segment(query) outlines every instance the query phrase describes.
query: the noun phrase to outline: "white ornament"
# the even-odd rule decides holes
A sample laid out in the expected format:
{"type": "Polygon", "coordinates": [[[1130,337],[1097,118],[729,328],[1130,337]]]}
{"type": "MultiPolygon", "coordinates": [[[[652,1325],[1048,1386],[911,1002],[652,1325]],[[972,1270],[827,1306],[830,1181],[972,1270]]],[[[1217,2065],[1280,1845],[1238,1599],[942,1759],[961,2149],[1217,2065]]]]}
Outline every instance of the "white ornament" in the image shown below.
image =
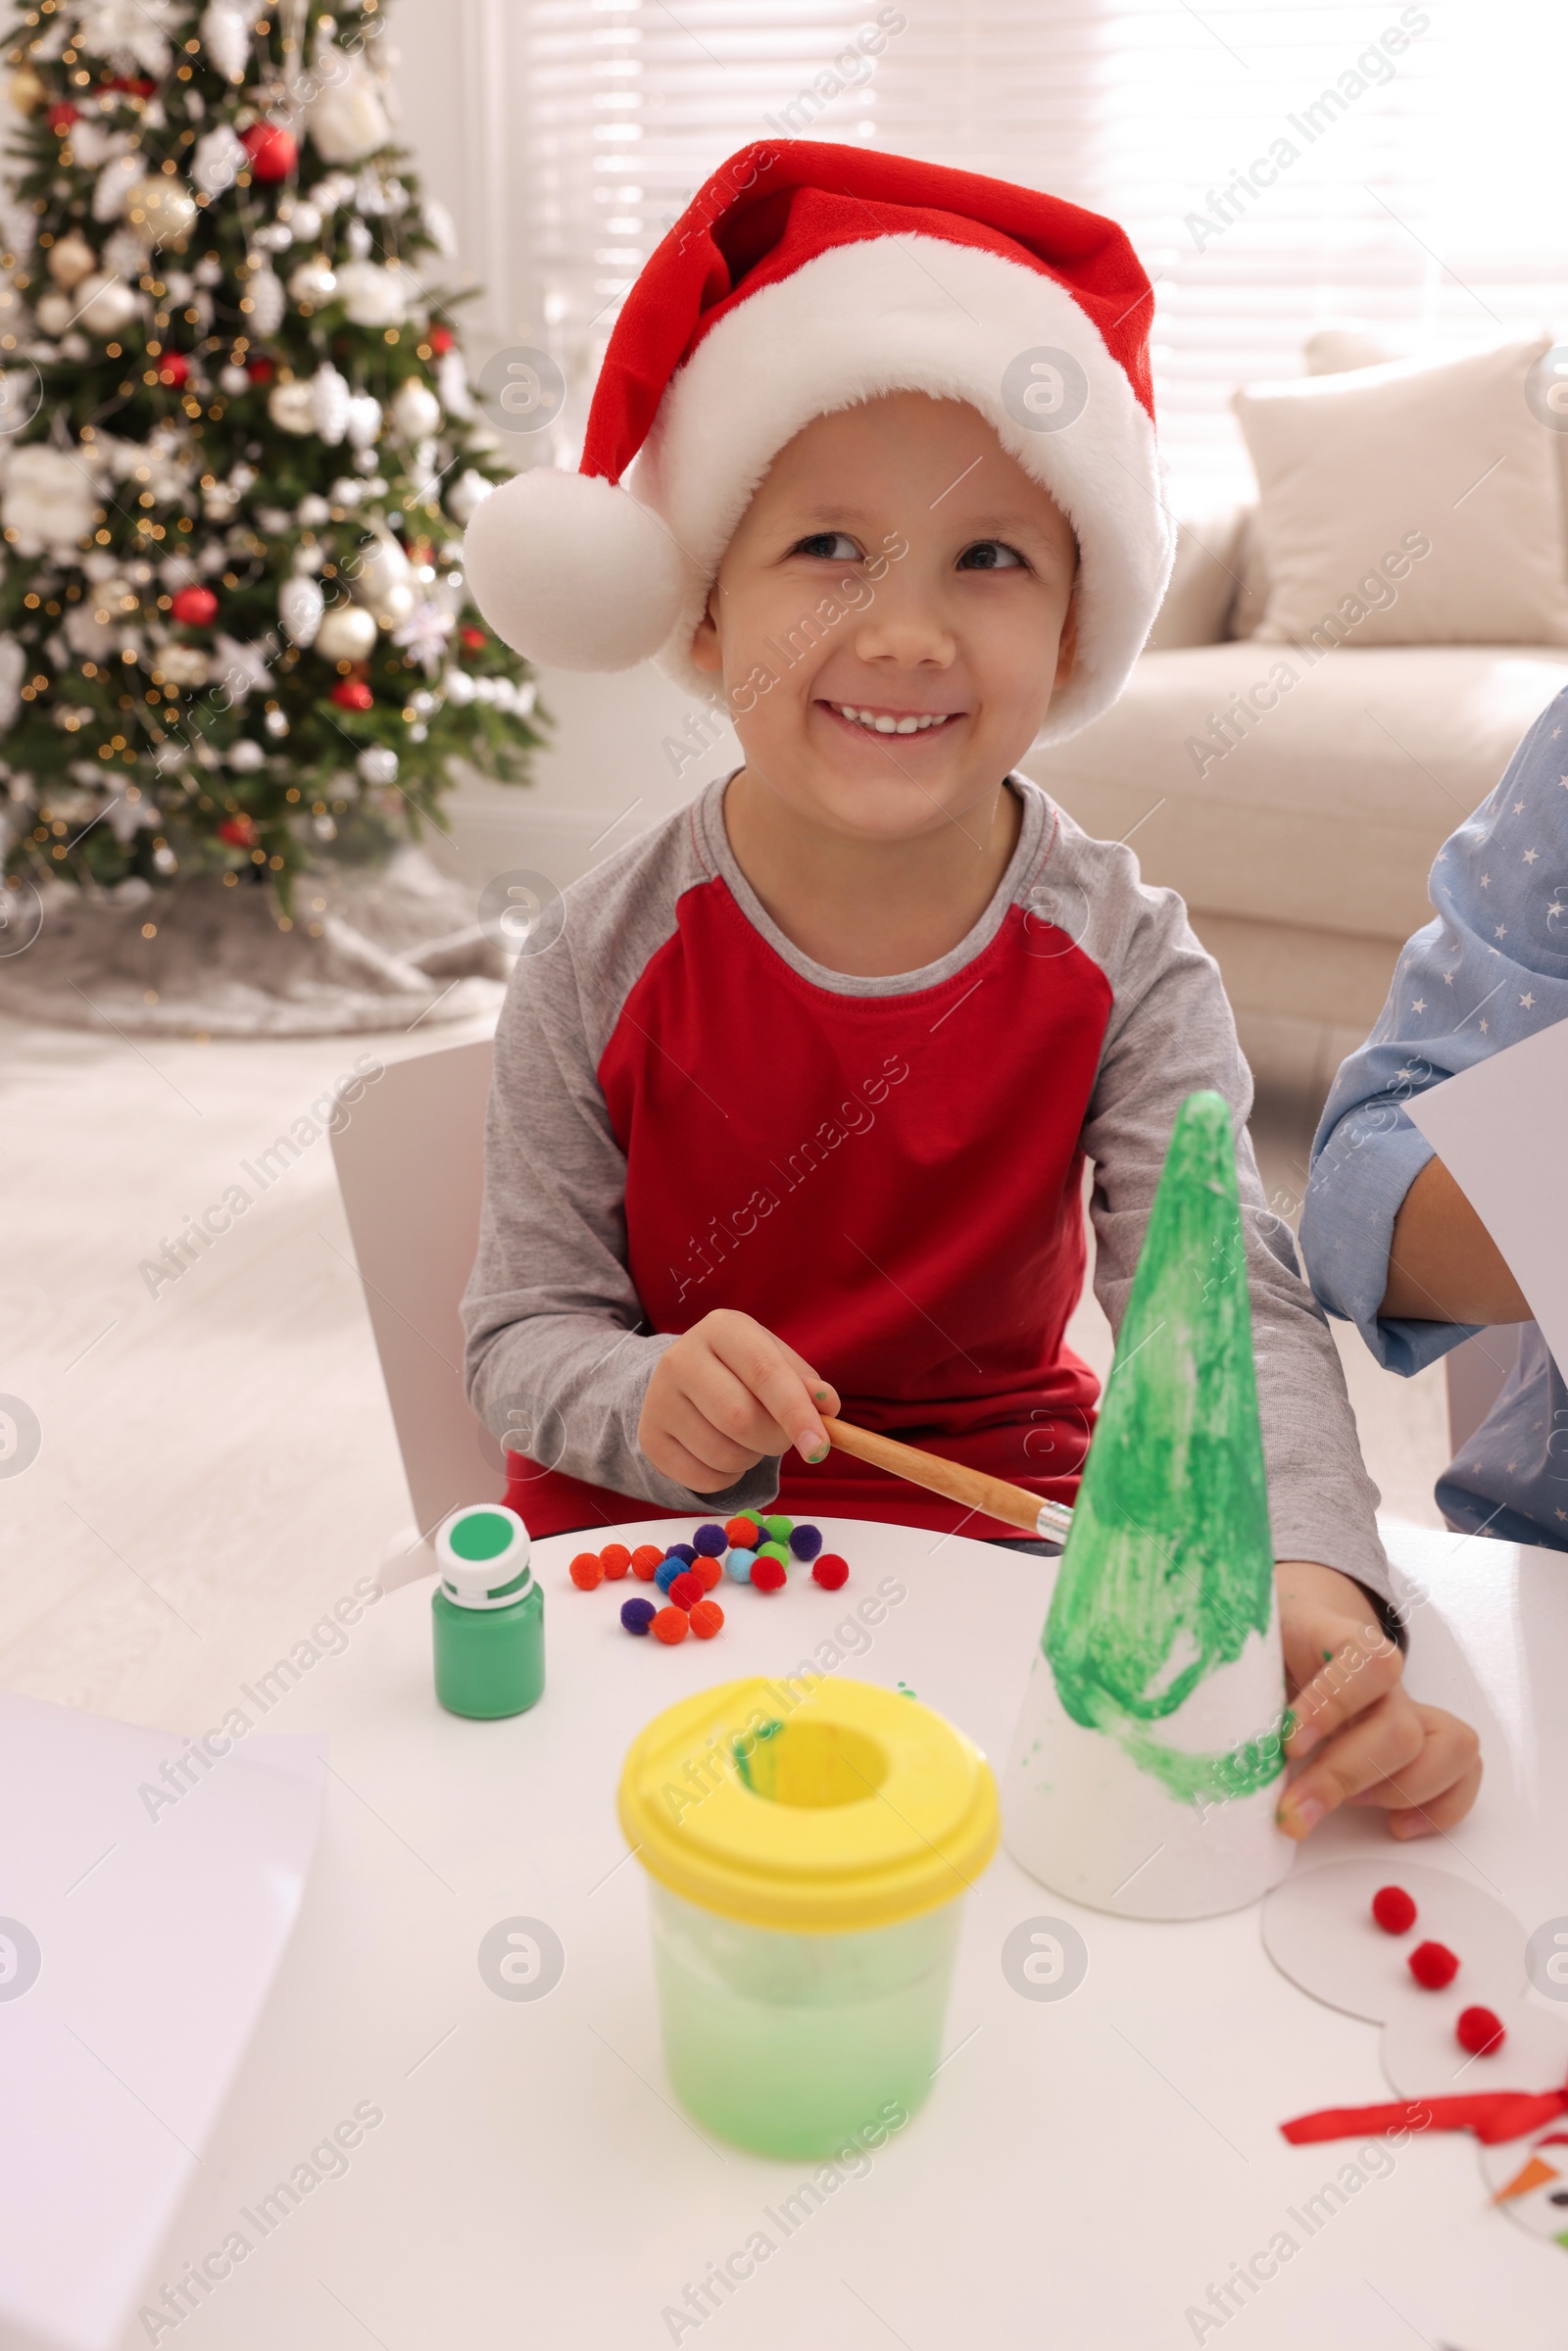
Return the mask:
{"type": "Polygon", "coordinates": [[[364,326],[384,328],[401,324],[407,319],[409,305],[408,273],[367,261],[348,262],[338,273],[339,292],[351,322],[364,326]]]}
{"type": "Polygon", "coordinates": [[[448,511],[459,523],[466,526],[479,506],[496,486],[471,467],[461,474],[448,491],[445,503],[448,511]]]}
{"type": "Polygon", "coordinates": [[[198,30],[207,52],[218,72],[233,83],[243,82],[249,62],[252,38],[251,28],[242,10],[231,0],[211,0],[201,18],[198,30]]]}
{"type": "Polygon", "coordinates": [[[321,86],[305,112],[311,139],[325,163],[338,166],[360,162],[386,144],[391,134],[390,122],[374,76],[362,58],[352,57],[331,46],[323,46],[318,55],[314,72],[321,86]]]}
{"type": "Polygon", "coordinates": [[[230,124],[223,122],[207,132],[196,142],[191,167],[191,176],[198,189],[211,196],[226,191],[249,161],[247,151],[230,124]]]}
{"type": "Polygon", "coordinates": [[[78,306],[73,298],[58,288],[42,295],[36,304],[35,315],[38,325],[44,333],[57,338],[65,334],[73,322],[78,306]]]}
{"type": "Polygon", "coordinates": [[[286,221],[296,242],[310,244],[319,237],[323,223],[323,215],[315,203],[299,201],[279,208],[279,218],[286,221]]]}
{"type": "Polygon", "coordinates": [[[96,272],[81,282],[76,291],[78,322],[95,335],[112,337],[123,328],[137,314],[140,306],[136,295],[122,279],[96,272]]]}
{"type": "Polygon", "coordinates": [[[285,251],[293,242],[292,229],[283,221],[275,221],[259,226],[253,233],[251,241],[255,248],[266,253],[275,253],[285,251]]]}
{"type": "Polygon", "coordinates": [[[168,35],[186,12],[182,0],[99,0],[87,9],[75,33],[77,44],[90,55],[109,58],[125,73],[138,66],[149,75],[159,79],[168,72],[172,61],[168,35]]]}
{"type": "Polygon", "coordinates": [[[299,265],[288,278],[288,293],[295,303],[319,307],[332,299],[337,290],[337,276],[323,256],[317,255],[299,265]]]}
{"type": "Polygon", "coordinates": [[[278,599],[279,617],[284,630],[292,643],[303,648],[309,648],[315,641],[324,614],[324,602],[320,588],[313,578],[296,576],[287,578],[280,585],[278,599]]]}
{"type": "Polygon", "coordinates": [[[466,707],[475,699],[475,682],[469,674],[460,669],[448,669],[443,680],[443,691],[448,702],[456,708],[466,707]]]}
{"type": "Polygon", "coordinates": [[[96,269],[97,261],[92,248],[77,230],[73,229],[57,241],[48,256],[48,271],[58,286],[69,291],[96,269]]]}
{"type": "Polygon", "coordinates": [[[356,764],[359,775],[364,782],[374,787],[385,787],[395,783],[399,768],[398,755],[388,747],[374,746],[368,748],[359,755],[356,764]]]}
{"type": "Polygon", "coordinates": [[[21,689],[28,668],[27,655],[19,641],[8,632],[0,636],[0,733],[4,733],[13,724],[20,707],[21,689]]]}
{"type": "Polygon", "coordinates": [[[92,474],[78,456],[39,443],[16,450],[9,459],[0,508],[0,526],[17,531],[22,541],[63,550],[72,548],[92,530],[99,498],[92,474]]]}
{"type": "Polygon", "coordinates": [[[369,395],[361,393],[350,400],[346,425],[347,437],[352,446],[362,452],[370,449],[380,434],[382,423],[382,412],[379,402],[369,395]]]}
{"type": "Polygon", "coordinates": [[[244,368],[233,365],[227,365],[219,372],[219,386],[228,397],[237,397],[247,392],[251,387],[250,378],[244,368]]]}
{"type": "Polygon", "coordinates": [[[222,267],[218,255],[210,253],[200,259],[191,272],[196,285],[206,288],[211,288],[221,282],[222,267]]]}
{"type": "Polygon", "coordinates": [[[331,171],[312,185],[311,200],[326,214],[337,210],[352,199],[354,188],[353,178],[343,171],[331,171]]]}
{"type": "MultiPolygon", "coordinates": [[[[354,217],[344,226],[344,236],[352,258],[363,261],[372,252],[373,240],[371,231],[363,220],[354,217]]],[[[349,196],[353,194],[352,182],[349,189],[349,196]]]]}
{"type": "Polygon", "coordinates": [[[267,755],[263,747],[252,739],[241,737],[230,746],[226,755],[227,763],[232,770],[239,772],[254,772],[265,764],[267,755]]]}
{"type": "Polygon", "coordinates": [[[421,208],[423,224],[437,250],[445,260],[456,259],[458,252],[458,241],[455,224],[451,213],[445,205],[428,196],[423,199],[421,208]]]}
{"type": "Polygon", "coordinates": [[[128,193],[145,175],[145,160],[139,153],[131,152],[116,156],[104,166],[97,178],[92,201],[92,216],[104,223],[121,218],[128,193]]]}
{"type": "Polygon", "coordinates": [[[357,601],[368,607],[381,627],[391,629],[406,620],[414,609],[415,598],[413,567],[405,551],[389,532],[378,526],[362,546],[357,556],[344,567],[357,601]]]}
{"type": "Polygon", "coordinates": [[[240,643],[227,634],[221,632],[217,636],[215,652],[215,670],[235,700],[243,702],[252,691],[261,690],[270,683],[270,675],[261,646],[240,643]]]}
{"type": "Polygon", "coordinates": [[[129,189],[125,201],[125,216],[129,225],[148,253],[165,244],[180,248],[195,222],[197,211],[195,200],[174,176],[159,172],[142,177],[129,189]]]}
{"type": "Polygon", "coordinates": [[[449,416],[465,420],[474,416],[474,405],[468,386],[466,367],[463,351],[455,345],[441,356],[437,369],[438,392],[442,406],[449,416]]]}
{"type": "Polygon", "coordinates": [[[283,284],[267,263],[251,274],[247,289],[251,307],[249,315],[250,322],[256,334],[265,338],[274,333],[282,320],[286,306],[283,284]]]}
{"type": "Polygon", "coordinates": [[[330,361],[323,361],[311,380],[311,392],[315,428],[319,438],[330,447],[342,443],[347,428],[352,398],[347,380],[330,361]]]}
{"type": "Polygon", "coordinates": [[[454,626],[454,615],[430,600],[424,600],[414,605],[407,617],[393,632],[391,641],[401,649],[412,653],[421,663],[427,676],[434,677],[446,655],[447,643],[454,626]]]}
{"type": "Polygon", "coordinates": [[[289,721],[285,713],[279,709],[273,709],[266,711],[264,715],[264,723],[268,732],[277,739],[285,738],[290,732],[289,721]]]}
{"type": "Polygon", "coordinates": [[[315,639],[315,651],[328,661],[356,661],[366,660],[374,648],[377,633],[374,617],[369,612],[351,604],[344,604],[325,611],[315,639]]]}
{"type": "Polygon", "coordinates": [[[302,528],[317,529],[330,520],[330,507],[327,500],[313,492],[305,495],[300,501],[296,509],[295,519],[302,528]]]}
{"type": "Polygon", "coordinates": [[[411,376],[402,384],[392,402],[393,418],[400,432],[410,441],[421,441],[437,431],[443,417],[440,403],[433,391],[419,378],[411,376]]]}
{"type": "Polygon", "coordinates": [[[279,382],[272,387],[269,395],[268,408],[270,420],[282,430],[297,435],[308,435],[317,429],[312,384],[307,380],[296,379],[279,382]]]}
{"type": "Polygon", "coordinates": [[[191,687],[207,682],[211,669],[209,655],[198,647],[169,642],[159,648],[153,657],[160,671],[171,682],[183,687],[191,687]]]}

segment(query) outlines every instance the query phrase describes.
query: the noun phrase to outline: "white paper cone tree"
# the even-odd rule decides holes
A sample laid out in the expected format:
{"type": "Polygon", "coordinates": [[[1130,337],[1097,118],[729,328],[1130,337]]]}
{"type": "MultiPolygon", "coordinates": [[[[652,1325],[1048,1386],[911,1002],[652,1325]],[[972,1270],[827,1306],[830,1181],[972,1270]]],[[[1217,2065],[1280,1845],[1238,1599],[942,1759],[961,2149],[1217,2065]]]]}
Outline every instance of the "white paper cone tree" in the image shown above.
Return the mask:
{"type": "Polygon", "coordinates": [[[1048,1618],[1026,1695],[1004,1792],[1004,1843],[1025,1869],[1058,1892],[1097,1907],[1145,1918],[1200,1917],[1238,1907],[1259,1896],[1289,1869],[1295,1848],[1274,1824],[1283,1767],[1284,1682],[1230,1108],[1218,1094],[1198,1093],[1182,1105],[1157,1191],[1048,1618]]]}

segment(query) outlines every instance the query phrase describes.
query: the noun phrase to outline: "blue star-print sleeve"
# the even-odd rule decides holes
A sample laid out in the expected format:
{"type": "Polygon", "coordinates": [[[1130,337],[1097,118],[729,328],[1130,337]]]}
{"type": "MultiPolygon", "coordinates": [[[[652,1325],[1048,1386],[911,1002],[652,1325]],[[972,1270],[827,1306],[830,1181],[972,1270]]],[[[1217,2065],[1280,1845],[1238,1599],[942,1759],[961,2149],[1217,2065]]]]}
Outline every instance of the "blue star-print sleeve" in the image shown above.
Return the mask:
{"type": "Polygon", "coordinates": [[[1406,1191],[1433,1152],[1402,1107],[1413,1096],[1568,1014],[1568,693],[1564,689],[1527,734],[1492,796],[1444,845],[1428,881],[1436,917],[1406,943],[1386,1004],[1365,1046],[1342,1064],[1319,1125],[1300,1231],[1302,1252],[1313,1288],[1328,1310],[1355,1323],[1380,1364],[1408,1377],[1470,1336],[1471,1325],[1379,1317],[1394,1224],[1406,1191]]]}

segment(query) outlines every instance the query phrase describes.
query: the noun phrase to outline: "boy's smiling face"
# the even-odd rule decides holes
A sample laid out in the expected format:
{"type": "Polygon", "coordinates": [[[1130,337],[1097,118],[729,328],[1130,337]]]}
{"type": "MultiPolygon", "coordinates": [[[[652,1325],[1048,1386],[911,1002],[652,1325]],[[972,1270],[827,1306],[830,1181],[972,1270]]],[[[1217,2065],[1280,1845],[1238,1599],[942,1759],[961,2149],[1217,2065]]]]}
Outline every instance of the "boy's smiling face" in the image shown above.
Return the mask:
{"type": "Polygon", "coordinates": [[[892,841],[933,831],[991,795],[1038,733],[1055,687],[1071,670],[1076,539],[1060,509],[1004,449],[991,425],[972,407],[908,391],[814,418],[775,459],[730,543],[692,650],[698,666],[719,677],[752,774],[805,818],[839,835],[892,841]]]}

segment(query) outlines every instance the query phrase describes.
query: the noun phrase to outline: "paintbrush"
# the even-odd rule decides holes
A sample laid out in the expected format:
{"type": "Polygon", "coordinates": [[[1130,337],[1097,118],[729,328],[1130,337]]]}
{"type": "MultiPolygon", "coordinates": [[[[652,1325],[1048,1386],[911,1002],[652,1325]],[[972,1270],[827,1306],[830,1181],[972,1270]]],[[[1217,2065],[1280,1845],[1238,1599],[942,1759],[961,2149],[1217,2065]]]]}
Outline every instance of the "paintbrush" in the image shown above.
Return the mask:
{"type": "Polygon", "coordinates": [[[826,1415],[821,1422],[833,1445],[859,1459],[1048,1542],[1063,1543],[1073,1519],[1070,1506],[1043,1498],[1008,1482],[826,1415]]]}

